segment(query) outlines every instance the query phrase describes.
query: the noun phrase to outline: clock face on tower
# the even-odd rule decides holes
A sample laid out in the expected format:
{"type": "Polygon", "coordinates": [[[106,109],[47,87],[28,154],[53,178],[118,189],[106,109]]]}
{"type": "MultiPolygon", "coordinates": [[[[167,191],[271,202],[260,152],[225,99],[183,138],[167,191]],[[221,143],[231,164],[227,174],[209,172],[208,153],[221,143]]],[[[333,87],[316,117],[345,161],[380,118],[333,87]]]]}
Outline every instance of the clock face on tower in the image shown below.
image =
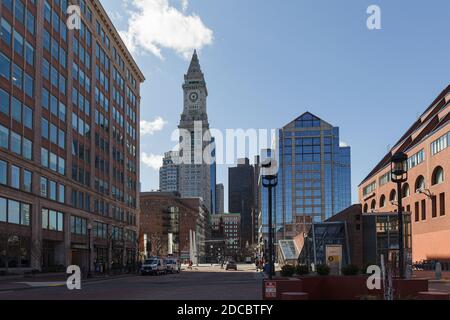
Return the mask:
{"type": "Polygon", "coordinates": [[[194,92],[192,92],[191,94],[190,92],[189,98],[192,102],[196,102],[198,99],[198,93],[194,92]]]}

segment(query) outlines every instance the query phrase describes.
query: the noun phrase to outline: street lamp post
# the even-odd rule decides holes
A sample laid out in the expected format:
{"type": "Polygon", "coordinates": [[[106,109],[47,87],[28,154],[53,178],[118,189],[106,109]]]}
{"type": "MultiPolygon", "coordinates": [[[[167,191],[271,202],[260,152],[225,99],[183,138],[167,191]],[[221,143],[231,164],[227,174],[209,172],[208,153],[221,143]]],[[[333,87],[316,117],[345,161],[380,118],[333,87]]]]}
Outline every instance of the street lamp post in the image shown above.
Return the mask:
{"type": "Polygon", "coordinates": [[[392,156],[391,161],[391,177],[393,182],[397,184],[398,208],[398,234],[399,256],[399,276],[403,279],[405,274],[404,269],[405,269],[404,258],[404,220],[402,204],[402,200],[403,196],[402,191],[402,183],[406,182],[408,178],[407,155],[402,152],[398,152],[392,156]]]}
{"type": "Polygon", "coordinates": [[[275,270],[274,271],[273,237],[272,214],[272,188],[276,187],[278,183],[278,177],[277,173],[273,172],[274,167],[273,166],[275,161],[272,159],[266,159],[262,164],[263,172],[262,179],[263,179],[262,183],[264,187],[268,189],[268,218],[269,240],[268,238],[269,246],[269,278],[271,281],[275,270]]]}

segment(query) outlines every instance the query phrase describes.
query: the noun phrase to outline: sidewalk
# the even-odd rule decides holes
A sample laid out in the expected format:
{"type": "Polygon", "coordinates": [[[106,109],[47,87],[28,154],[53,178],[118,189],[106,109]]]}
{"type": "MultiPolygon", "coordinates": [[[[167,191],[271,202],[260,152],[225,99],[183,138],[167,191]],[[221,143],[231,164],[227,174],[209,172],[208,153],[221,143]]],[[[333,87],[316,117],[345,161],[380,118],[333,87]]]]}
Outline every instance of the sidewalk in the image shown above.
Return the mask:
{"type": "MultiPolygon", "coordinates": [[[[53,274],[39,274],[32,276],[10,276],[0,277],[0,292],[9,291],[25,290],[30,289],[50,287],[65,286],[67,280],[68,274],[64,273],[57,273],[53,274]]],[[[87,278],[82,279],[82,283],[90,283],[98,281],[102,281],[114,279],[137,276],[134,272],[129,274],[111,275],[94,276],[90,278],[86,279],[87,278]]]]}

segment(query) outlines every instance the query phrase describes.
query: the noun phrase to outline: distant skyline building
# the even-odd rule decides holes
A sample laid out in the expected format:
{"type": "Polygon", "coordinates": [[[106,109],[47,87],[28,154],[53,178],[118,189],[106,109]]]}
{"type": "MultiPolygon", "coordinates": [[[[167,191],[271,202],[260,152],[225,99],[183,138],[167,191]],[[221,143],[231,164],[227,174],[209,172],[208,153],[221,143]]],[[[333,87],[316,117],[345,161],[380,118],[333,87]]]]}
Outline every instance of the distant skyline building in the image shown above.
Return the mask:
{"type": "Polygon", "coordinates": [[[222,184],[217,184],[216,187],[216,214],[223,214],[224,212],[224,185],[222,184]]]}
{"type": "MultiPolygon", "coordinates": [[[[291,239],[298,235],[308,231],[313,222],[322,222],[351,205],[351,175],[350,146],[341,146],[338,128],[310,113],[306,112],[279,130],[278,151],[279,162],[278,183],[274,193],[274,206],[273,210],[276,241],[283,239],[291,239]]],[[[267,236],[267,190],[261,190],[262,233],[267,236]]]]}
{"type": "Polygon", "coordinates": [[[159,184],[161,192],[174,192],[178,191],[179,166],[174,163],[174,157],[178,157],[178,152],[172,151],[164,153],[163,165],[160,169],[160,177],[159,184]]]}
{"type": "Polygon", "coordinates": [[[238,159],[238,163],[236,167],[229,168],[228,203],[228,211],[242,214],[241,215],[241,243],[243,247],[253,244],[253,240],[254,234],[253,230],[254,226],[254,220],[252,216],[255,205],[255,189],[254,168],[247,157],[243,159],[238,159]]]}
{"type": "MultiPolygon", "coordinates": [[[[204,76],[199,63],[197,53],[195,50],[183,85],[184,97],[184,107],[179,126],[180,132],[180,140],[183,150],[180,150],[180,156],[184,159],[189,159],[179,165],[179,192],[183,198],[196,197],[201,197],[206,205],[210,213],[213,212],[211,183],[215,178],[215,165],[207,164],[202,157],[206,148],[212,141],[206,141],[202,138],[209,135],[209,125],[206,105],[208,93],[204,76]],[[183,136],[184,130],[190,133],[189,141],[185,141],[183,136]],[[183,149],[183,146],[190,146],[190,149],[183,149]]],[[[214,184],[214,194],[215,192],[215,182],[214,184]]],[[[214,151],[210,154],[213,155],[214,151]]]]}

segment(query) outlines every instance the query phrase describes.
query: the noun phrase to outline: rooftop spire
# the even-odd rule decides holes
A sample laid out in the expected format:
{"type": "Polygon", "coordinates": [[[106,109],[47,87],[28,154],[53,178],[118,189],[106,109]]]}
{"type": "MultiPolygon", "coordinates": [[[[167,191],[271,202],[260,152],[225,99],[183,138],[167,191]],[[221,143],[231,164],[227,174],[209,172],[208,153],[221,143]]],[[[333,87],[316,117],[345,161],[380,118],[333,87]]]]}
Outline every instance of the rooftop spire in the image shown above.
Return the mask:
{"type": "Polygon", "coordinates": [[[197,52],[195,49],[190,63],[190,64],[187,75],[187,78],[192,79],[204,79],[203,73],[202,73],[198,57],[197,52]]]}

